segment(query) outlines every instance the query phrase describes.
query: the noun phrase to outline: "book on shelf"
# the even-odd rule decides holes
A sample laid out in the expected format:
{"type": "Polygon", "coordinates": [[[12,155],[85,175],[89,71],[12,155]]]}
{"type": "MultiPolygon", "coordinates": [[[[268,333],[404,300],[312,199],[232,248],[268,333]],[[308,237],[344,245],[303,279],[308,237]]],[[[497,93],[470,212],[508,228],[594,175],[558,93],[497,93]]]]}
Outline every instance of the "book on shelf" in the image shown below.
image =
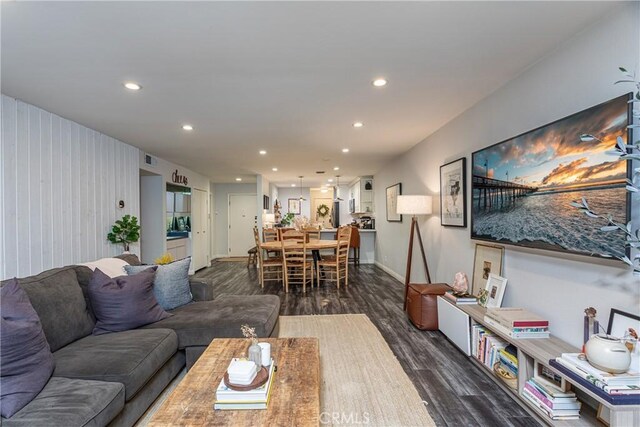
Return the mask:
{"type": "MultiPolygon", "coordinates": [[[[272,358],[269,370],[269,377],[266,383],[259,387],[252,390],[244,391],[237,391],[230,388],[224,384],[224,379],[221,380],[216,390],[216,399],[214,405],[214,410],[229,410],[252,409],[266,409],[270,398],[273,381],[273,377],[275,373],[275,364],[272,358]]],[[[234,358],[233,360],[239,360],[234,358]]]]}
{"type": "Polygon", "coordinates": [[[459,305],[472,304],[477,304],[477,297],[471,294],[467,293],[456,293],[452,291],[447,291],[443,296],[447,299],[459,305]]]}
{"type": "Polygon", "coordinates": [[[548,328],[549,324],[548,320],[541,317],[522,308],[506,307],[492,307],[487,309],[486,316],[491,318],[498,323],[508,328],[518,328],[539,327],[548,328]]]}
{"type": "Polygon", "coordinates": [[[613,386],[632,385],[640,387],[640,372],[637,368],[638,364],[638,357],[634,355],[632,358],[631,367],[627,372],[618,374],[609,373],[596,368],[586,360],[582,360],[580,353],[564,353],[557,360],[568,368],[574,370],[577,374],[586,373],[585,379],[591,377],[594,381],[594,385],[601,386],[596,383],[602,383],[603,386],[613,386]]]}
{"type": "Polygon", "coordinates": [[[555,397],[548,393],[545,387],[542,387],[536,380],[532,378],[525,383],[524,388],[537,397],[545,406],[551,410],[557,410],[570,409],[579,410],[581,406],[581,402],[578,401],[574,393],[566,393],[571,395],[570,396],[564,397],[555,397]]]}
{"type": "Polygon", "coordinates": [[[640,405],[640,394],[617,394],[609,393],[602,388],[607,385],[594,379],[594,377],[579,370],[575,370],[567,367],[568,363],[561,363],[562,357],[550,360],[549,365],[564,376],[570,381],[587,389],[605,401],[613,405],[640,405]]]}
{"type": "Polygon", "coordinates": [[[529,332],[516,332],[500,323],[491,317],[485,316],[484,321],[492,328],[496,331],[515,339],[542,338],[549,338],[549,331],[536,332],[533,331],[529,332]]]}
{"type": "Polygon", "coordinates": [[[552,409],[547,406],[544,402],[527,388],[525,383],[525,387],[522,391],[522,396],[528,401],[543,412],[553,420],[568,420],[579,419],[579,408],[563,409],[552,409]]]}

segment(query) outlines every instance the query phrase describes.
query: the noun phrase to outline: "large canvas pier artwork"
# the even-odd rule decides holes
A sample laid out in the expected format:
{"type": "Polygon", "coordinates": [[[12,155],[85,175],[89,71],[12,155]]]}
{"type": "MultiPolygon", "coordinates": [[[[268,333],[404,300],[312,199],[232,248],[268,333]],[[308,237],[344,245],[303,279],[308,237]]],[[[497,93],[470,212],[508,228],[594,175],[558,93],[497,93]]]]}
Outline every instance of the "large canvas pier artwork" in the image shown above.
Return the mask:
{"type": "Polygon", "coordinates": [[[626,144],[630,139],[630,132],[627,128],[631,118],[629,93],[526,133],[473,153],[472,158],[472,216],[471,237],[475,239],[588,255],[625,255],[625,238],[624,232],[601,232],[600,228],[608,224],[589,217],[570,206],[571,202],[585,197],[593,211],[604,214],[609,213],[619,222],[628,221],[630,214],[630,197],[625,189],[625,180],[629,177],[631,164],[607,153],[615,147],[617,137],[622,137],[626,144]],[[581,141],[580,134],[593,134],[597,139],[587,142],[581,141]]]}

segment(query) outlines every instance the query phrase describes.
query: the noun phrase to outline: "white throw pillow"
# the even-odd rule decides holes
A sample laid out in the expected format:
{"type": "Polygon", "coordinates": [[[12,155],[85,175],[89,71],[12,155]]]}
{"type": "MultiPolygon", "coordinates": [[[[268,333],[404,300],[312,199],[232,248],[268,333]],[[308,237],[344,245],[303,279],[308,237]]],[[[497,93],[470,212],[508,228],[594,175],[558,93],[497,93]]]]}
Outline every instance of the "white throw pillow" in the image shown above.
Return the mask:
{"type": "Polygon", "coordinates": [[[79,265],[86,266],[93,271],[98,268],[105,274],[112,278],[125,275],[127,274],[123,266],[130,265],[122,259],[116,258],[103,258],[98,260],[90,262],[78,264],[79,265]]]}

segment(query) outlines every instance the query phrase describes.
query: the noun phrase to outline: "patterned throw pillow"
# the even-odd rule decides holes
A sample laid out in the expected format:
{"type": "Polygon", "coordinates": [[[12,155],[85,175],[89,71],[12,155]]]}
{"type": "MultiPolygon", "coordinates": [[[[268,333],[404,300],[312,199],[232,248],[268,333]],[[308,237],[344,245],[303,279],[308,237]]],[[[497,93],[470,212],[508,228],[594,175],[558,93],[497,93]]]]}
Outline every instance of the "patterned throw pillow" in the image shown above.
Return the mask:
{"type": "Polygon", "coordinates": [[[148,268],[135,275],[110,278],[97,267],[87,288],[92,307],[96,317],[96,325],[93,331],[93,335],[129,330],[167,318],[171,315],[164,311],[158,304],[153,292],[153,281],[155,273],[155,267],[148,268]]]}
{"type": "MultiPolygon", "coordinates": [[[[171,310],[191,302],[193,299],[190,288],[188,275],[191,259],[192,258],[188,257],[162,266],[158,264],[153,286],[154,293],[161,307],[166,310],[171,310]]],[[[137,266],[125,265],[125,270],[129,275],[139,273],[150,266],[137,266]]]]}
{"type": "Polygon", "coordinates": [[[55,365],[54,359],[43,331],[39,317],[32,306],[26,293],[18,284],[17,280],[13,279],[3,286],[0,290],[0,410],[2,417],[9,418],[21,409],[37,396],[47,383],[53,372],[55,365]]]}

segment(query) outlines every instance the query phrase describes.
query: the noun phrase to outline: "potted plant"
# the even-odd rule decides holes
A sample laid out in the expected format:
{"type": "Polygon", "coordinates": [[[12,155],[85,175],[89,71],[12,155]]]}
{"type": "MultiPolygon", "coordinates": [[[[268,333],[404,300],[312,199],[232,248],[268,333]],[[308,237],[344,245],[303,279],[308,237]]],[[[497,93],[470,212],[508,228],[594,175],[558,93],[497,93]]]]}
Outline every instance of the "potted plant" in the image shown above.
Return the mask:
{"type": "Polygon", "coordinates": [[[121,220],[116,220],[114,225],[113,225],[110,233],[108,233],[107,239],[112,243],[117,244],[122,243],[124,247],[124,252],[128,252],[130,243],[134,243],[138,241],[140,237],[140,227],[136,216],[124,215],[121,220]]]}

